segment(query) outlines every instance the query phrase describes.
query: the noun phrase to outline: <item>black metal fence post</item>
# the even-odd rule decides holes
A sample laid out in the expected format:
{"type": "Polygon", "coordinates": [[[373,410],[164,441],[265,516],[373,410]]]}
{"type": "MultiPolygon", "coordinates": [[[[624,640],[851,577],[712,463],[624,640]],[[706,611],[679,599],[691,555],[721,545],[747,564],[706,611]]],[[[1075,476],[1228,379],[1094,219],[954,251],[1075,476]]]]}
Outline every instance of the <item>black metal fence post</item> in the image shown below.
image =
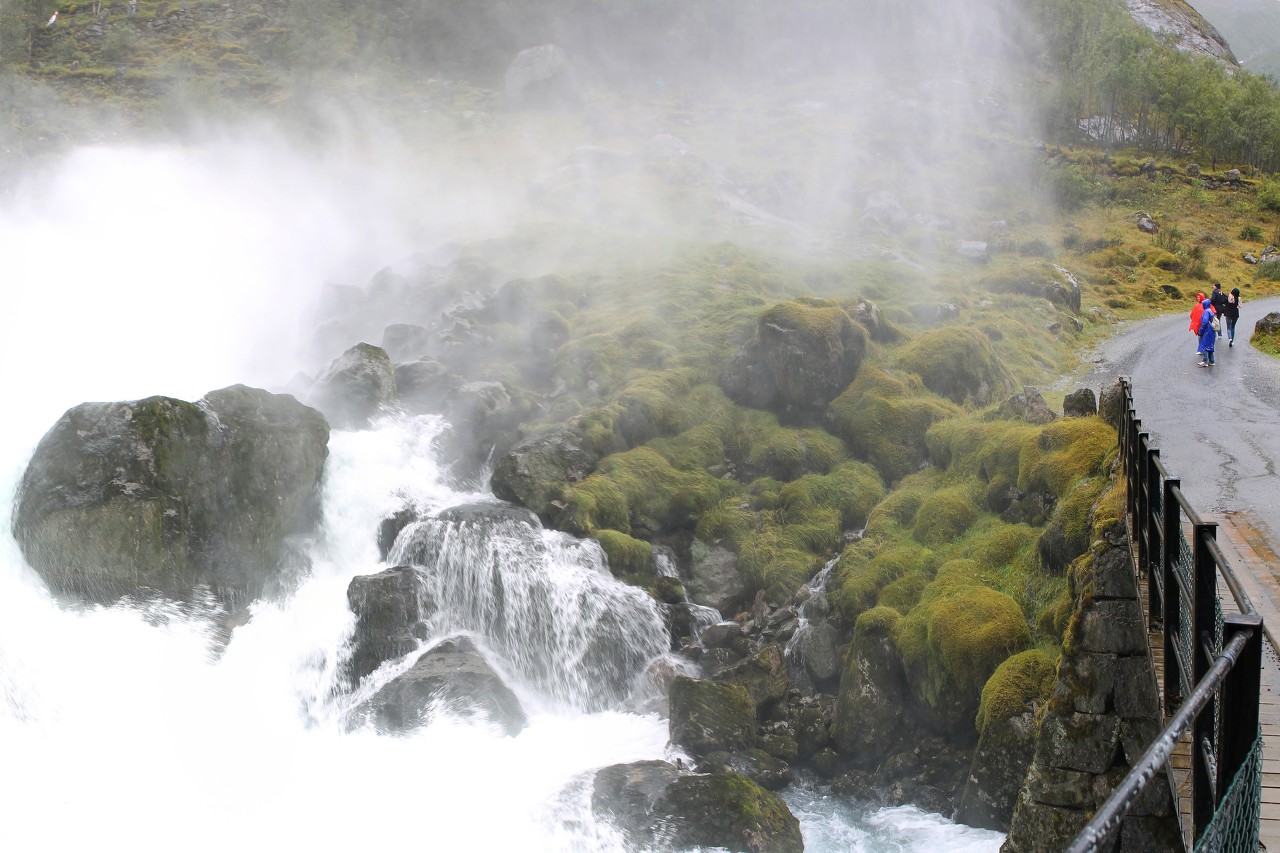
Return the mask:
{"type": "Polygon", "coordinates": [[[1232,614],[1224,617],[1223,638],[1224,649],[1234,636],[1243,631],[1250,631],[1250,638],[1225,680],[1221,692],[1222,701],[1221,740],[1219,751],[1217,789],[1221,798],[1249,757],[1259,733],[1260,686],[1262,659],[1262,618],[1256,614],[1232,614]]]}
{"type": "MultiPolygon", "coordinates": [[[[1193,597],[1191,658],[1192,684],[1200,684],[1213,663],[1213,644],[1217,631],[1216,563],[1208,546],[1209,541],[1216,539],[1216,523],[1198,522],[1193,525],[1193,597]]],[[[1217,800],[1217,768],[1212,765],[1216,735],[1216,710],[1214,702],[1209,702],[1196,717],[1192,730],[1191,756],[1192,760],[1192,801],[1193,839],[1199,839],[1212,820],[1217,800]]]]}
{"type": "Polygon", "coordinates": [[[1181,509],[1174,493],[1181,486],[1178,478],[1168,478],[1163,483],[1163,528],[1162,533],[1165,543],[1162,565],[1164,663],[1163,694],[1166,713],[1171,713],[1181,700],[1181,690],[1175,644],[1181,624],[1181,596],[1176,575],[1176,567],[1180,552],[1181,509]]]}
{"type": "MultiPolygon", "coordinates": [[[[1162,536],[1163,520],[1160,513],[1155,511],[1156,499],[1160,498],[1163,507],[1162,483],[1160,478],[1159,449],[1148,449],[1148,470],[1143,489],[1148,497],[1148,507],[1140,534],[1145,543],[1142,571],[1146,573],[1148,584],[1148,629],[1160,622],[1162,614],[1157,594],[1161,578],[1156,576],[1163,566],[1162,553],[1167,547],[1168,540],[1162,536]]],[[[1160,588],[1160,595],[1167,594],[1160,588]]]]}

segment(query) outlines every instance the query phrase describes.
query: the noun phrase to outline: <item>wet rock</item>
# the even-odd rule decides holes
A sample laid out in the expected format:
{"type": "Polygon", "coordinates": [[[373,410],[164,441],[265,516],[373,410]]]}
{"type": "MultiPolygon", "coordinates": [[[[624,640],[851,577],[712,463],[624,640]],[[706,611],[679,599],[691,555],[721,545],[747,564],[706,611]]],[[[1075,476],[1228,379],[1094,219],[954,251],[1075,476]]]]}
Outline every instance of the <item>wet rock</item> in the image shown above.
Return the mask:
{"type": "Polygon", "coordinates": [[[756,706],[747,691],[739,685],[690,678],[681,676],[672,681],[669,695],[671,741],[697,758],[718,751],[734,752],[756,746],[756,706]]]}
{"type": "Polygon", "coordinates": [[[427,636],[426,621],[438,608],[430,594],[423,570],[410,566],[396,566],[371,575],[358,576],[352,579],[347,590],[348,605],[356,617],[348,674],[353,683],[368,675],[385,662],[399,658],[415,650],[427,636]]]}
{"type": "Polygon", "coordinates": [[[394,368],[385,350],[367,343],[360,343],[350,348],[331,364],[314,385],[308,401],[322,412],[336,427],[349,429],[367,426],[370,419],[394,402],[396,394],[394,368]]]}
{"type": "Polygon", "coordinates": [[[1021,393],[1013,395],[1000,404],[997,413],[999,417],[1013,419],[1021,419],[1033,424],[1044,424],[1055,420],[1056,416],[1048,406],[1038,389],[1028,386],[1021,393]]]}
{"type": "Polygon", "coordinates": [[[597,772],[593,780],[592,811],[622,830],[630,848],[667,852],[695,848],[721,848],[752,853],[798,853],[804,849],[797,821],[780,797],[743,776],[732,772],[716,772],[685,775],[669,763],[652,761],[606,767],[597,772]]]}
{"type": "Polygon", "coordinates": [[[774,757],[759,749],[752,749],[734,753],[722,752],[710,753],[698,766],[699,772],[711,772],[734,773],[746,777],[767,790],[780,790],[790,784],[792,776],[790,766],[785,762],[774,757]]]}
{"type": "Polygon", "coordinates": [[[1096,398],[1091,388],[1080,388],[1064,396],[1063,409],[1064,417],[1082,417],[1096,414],[1098,410],[1096,398]]]}
{"type": "Polygon", "coordinates": [[[455,638],[441,643],[421,655],[411,669],[390,681],[357,710],[355,719],[366,720],[382,733],[402,734],[424,726],[441,711],[466,718],[478,719],[495,725],[510,737],[516,735],[526,725],[526,717],[518,699],[494,671],[468,638],[455,638]]]}
{"type": "Polygon", "coordinates": [[[498,497],[527,507],[547,523],[553,523],[561,508],[556,505],[564,484],[578,482],[590,473],[599,457],[586,449],[582,435],[571,428],[562,428],[538,435],[520,442],[500,457],[491,479],[491,487],[498,497]]]}
{"type": "Polygon", "coordinates": [[[1035,708],[1029,708],[1023,712],[988,726],[981,736],[971,764],[955,819],[968,825],[1007,832],[1017,797],[1034,754],[1037,729],[1035,708]]]}
{"type": "Polygon", "coordinates": [[[690,598],[696,603],[714,608],[723,614],[729,615],[739,612],[746,603],[747,593],[746,583],[738,567],[737,556],[733,551],[719,546],[714,546],[694,558],[690,568],[691,577],[686,585],[690,598]]]}
{"type": "Polygon", "coordinates": [[[861,363],[866,346],[866,333],[838,305],[815,302],[782,303],[765,312],[758,321],[754,339],[743,345],[719,377],[719,384],[728,396],[741,405],[771,410],[785,423],[816,423],[827,407],[852,381],[861,363]]]}
{"type": "Polygon", "coordinates": [[[804,847],[798,821],[778,795],[735,773],[709,773],[682,777],[673,782],[655,802],[654,812],[665,817],[664,823],[671,828],[671,841],[676,849],[720,847],[750,853],[801,853],[804,847]]]}
{"type": "Polygon", "coordinates": [[[311,530],[318,519],[316,498],[330,430],[322,415],[292,397],[237,385],[207,394],[198,404],[159,396],[131,402],[81,404],[66,412],[41,440],[23,476],[15,506],[12,531],[27,560],[56,594],[109,605],[122,596],[162,595],[181,600],[202,600],[206,592],[231,611],[266,593],[282,589],[289,579],[288,537],[311,530]]]}

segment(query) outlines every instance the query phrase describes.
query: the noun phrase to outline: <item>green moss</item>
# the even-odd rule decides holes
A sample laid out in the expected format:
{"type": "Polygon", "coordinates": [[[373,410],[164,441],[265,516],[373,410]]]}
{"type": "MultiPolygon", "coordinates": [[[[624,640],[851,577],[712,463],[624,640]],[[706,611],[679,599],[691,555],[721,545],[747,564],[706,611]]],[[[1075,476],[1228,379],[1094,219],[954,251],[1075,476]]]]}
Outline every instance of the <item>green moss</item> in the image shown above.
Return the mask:
{"type": "Polygon", "coordinates": [[[1046,700],[1052,691],[1056,673],[1056,664],[1047,654],[1037,649],[1031,649],[1010,657],[999,666],[983,688],[976,723],[979,732],[985,731],[988,726],[1002,722],[1022,712],[1029,703],[1046,700]]]}
{"type": "Polygon", "coordinates": [[[594,531],[607,528],[627,533],[635,526],[654,530],[692,528],[702,513],[718,504],[725,494],[738,488],[735,484],[712,477],[704,473],[687,473],[676,470],[658,453],[646,446],[607,457],[599,463],[596,471],[580,483],[565,490],[566,512],[575,530],[594,531]]]}
{"type": "Polygon", "coordinates": [[[975,490],[971,486],[957,485],[937,490],[925,495],[917,511],[913,531],[914,537],[924,545],[933,546],[941,545],[954,540],[964,533],[976,520],[978,513],[975,490]]]}
{"type": "Polygon", "coordinates": [[[826,418],[829,428],[844,441],[854,455],[869,462],[880,471],[886,482],[891,483],[920,468],[926,460],[925,435],[931,425],[959,413],[955,407],[925,390],[918,379],[893,375],[864,364],[849,387],[829,405],[826,418]]]}
{"type": "Polygon", "coordinates": [[[1045,489],[1061,499],[1078,480],[1104,473],[1106,462],[1116,448],[1117,436],[1114,429],[1096,416],[1061,419],[1042,427],[1037,441],[1023,445],[1018,485],[1022,490],[1045,489]]]}
{"type": "Polygon", "coordinates": [[[1041,429],[1026,422],[1014,420],[991,420],[976,415],[939,422],[930,428],[924,440],[933,463],[952,472],[979,477],[983,481],[1017,483],[1024,445],[1035,440],[1041,429]]]}
{"type": "Polygon", "coordinates": [[[595,535],[606,555],[611,572],[618,576],[637,576],[650,574],[653,563],[652,548],[650,544],[615,530],[598,530],[595,535]]]}
{"type": "Polygon", "coordinates": [[[864,541],[845,548],[835,568],[832,580],[832,600],[848,623],[852,623],[865,611],[875,605],[880,591],[893,582],[908,575],[921,573],[928,554],[927,550],[912,544],[893,545],[877,552],[872,544],[864,541]]]}
{"type": "Polygon", "coordinates": [[[820,429],[792,429],[776,427],[756,435],[749,449],[746,461],[751,468],[782,480],[791,480],[809,473],[826,473],[846,457],[846,452],[841,440],[820,429]]]}
{"type": "Polygon", "coordinates": [[[925,575],[918,573],[912,573],[898,579],[881,589],[876,600],[877,607],[889,607],[901,614],[906,614],[919,603],[924,590],[931,581],[925,575]]]}
{"type": "Polygon", "coordinates": [[[873,510],[868,519],[865,536],[872,539],[893,536],[896,529],[909,530],[914,527],[919,509],[926,497],[935,490],[942,487],[942,478],[937,470],[925,470],[902,480],[873,510]]]}
{"type": "Polygon", "coordinates": [[[779,499],[789,518],[824,506],[834,509],[839,513],[841,526],[845,529],[856,529],[864,526],[872,509],[884,497],[884,487],[878,472],[863,463],[846,462],[826,475],[807,475],[785,485],[779,491],[779,499]]]}
{"type": "Polygon", "coordinates": [[[898,623],[894,638],[903,658],[913,687],[925,701],[935,706],[945,701],[963,708],[971,705],[976,708],[982,687],[1000,663],[1029,644],[1030,633],[1021,609],[1011,597],[971,580],[971,566],[955,560],[941,568],[936,579],[927,587],[920,603],[898,623]]]}
{"type": "Polygon", "coordinates": [[[927,332],[908,344],[899,355],[898,365],[919,375],[925,386],[935,393],[956,403],[969,402],[984,405],[1011,392],[1014,386],[1012,378],[997,356],[989,338],[973,327],[965,325],[955,325],[927,332]]]}

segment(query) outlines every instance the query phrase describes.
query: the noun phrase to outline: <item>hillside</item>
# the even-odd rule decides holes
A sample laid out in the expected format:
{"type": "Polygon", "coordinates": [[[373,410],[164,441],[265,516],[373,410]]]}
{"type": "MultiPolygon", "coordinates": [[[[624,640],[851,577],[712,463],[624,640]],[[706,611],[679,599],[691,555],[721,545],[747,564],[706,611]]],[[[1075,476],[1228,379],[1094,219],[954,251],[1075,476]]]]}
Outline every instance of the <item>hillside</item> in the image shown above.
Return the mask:
{"type": "Polygon", "coordinates": [[[1257,73],[1280,77],[1280,4],[1274,0],[1197,0],[1195,5],[1229,41],[1237,58],[1242,66],[1257,73]]]}

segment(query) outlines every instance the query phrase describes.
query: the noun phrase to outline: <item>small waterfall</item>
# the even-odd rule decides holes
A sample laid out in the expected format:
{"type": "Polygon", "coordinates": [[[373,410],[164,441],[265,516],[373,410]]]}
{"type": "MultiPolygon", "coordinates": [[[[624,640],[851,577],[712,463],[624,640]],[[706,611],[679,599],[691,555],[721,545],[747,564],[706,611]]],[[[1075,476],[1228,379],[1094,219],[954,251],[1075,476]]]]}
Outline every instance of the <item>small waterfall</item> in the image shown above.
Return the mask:
{"type": "Polygon", "coordinates": [[[493,512],[473,506],[459,512],[443,511],[437,517],[410,525],[400,535],[389,557],[392,564],[407,564],[424,568],[428,595],[439,607],[432,621],[433,633],[442,636],[463,631],[481,636],[490,650],[501,656],[505,670],[565,708],[593,711],[621,707],[632,698],[648,665],[667,652],[668,641],[662,617],[653,599],[641,590],[616,581],[607,570],[603,552],[594,541],[583,541],[536,526],[536,521],[492,504],[493,512]]]}
{"type": "Polygon", "coordinates": [[[838,561],[838,557],[831,560],[805,585],[808,595],[797,610],[797,626],[784,651],[793,683],[799,684],[806,692],[813,692],[819,685],[831,683],[839,672],[835,648],[838,639],[835,628],[828,623],[829,604],[825,592],[831,574],[838,561]]]}
{"type": "MultiPolygon", "coordinates": [[[[691,638],[696,641],[706,629],[724,620],[723,616],[716,608],[698,604],[688,601],[687,593],[682,604],[688,615],[689,629],[691,638]]],[[[655,553],[655,563],[658,573],[662,576],[680,579],[675,563],[670,554],[658,549],[655,553]]]]}

